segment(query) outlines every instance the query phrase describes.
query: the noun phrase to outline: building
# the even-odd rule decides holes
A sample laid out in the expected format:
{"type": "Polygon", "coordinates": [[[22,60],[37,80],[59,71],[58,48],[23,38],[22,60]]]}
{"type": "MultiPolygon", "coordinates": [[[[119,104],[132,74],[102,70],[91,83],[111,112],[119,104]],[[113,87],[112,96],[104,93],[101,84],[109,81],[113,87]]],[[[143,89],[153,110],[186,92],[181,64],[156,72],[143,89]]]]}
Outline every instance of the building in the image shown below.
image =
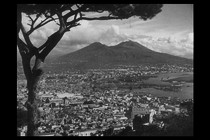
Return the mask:
{"type": "Polygon", "coordinates": [[[70,105],[74,106],[81,105],[85,102],[82,101],[70,101],[69,104],[70,105]]]}
{"type": "Polygon", "coordinates": [[[153,121],[153,117],[156,113],[157,112],[153,109],[151,109],[150,112],[149,124],[150,123],[154,122],[153,121]]]}
{"type": "Polygon", "coordinates": [[[54,96],[50,94],[42,94],[41,96],[41,100],[42,99],[46,100],[47,98],[50,99],[54,98],[54,96]]]}
{"type": "Polygon", "coordinates": [[[38,134],[35,136],[55,136],[55,133],[40,133],[42,134],[38,134]]]}
{"type": "Polygon", "coordinates": [[[49,102],[53,103],[57,104],[55,105],[58,106],[60,104],[64,103],[64,100],[62,99],[53,99],[49,102]]]}
{"type": "Polygon", "coordinates": [[[162,111],[165,111],[165,109],[164,105],[160,105],[158,111],[159,115],[162,111]]]}
{"type": "Polygon", "coordinates": [[[77,131],[75,134],[79,136],[92,136],[90,135],[96,133],[98,129],[91,129],[93,130],[89,130],[77,131]]]}
{"type": "Polygon", "coordinates": [[[118,126],[114,126],[114,131],[124,129],[126,127],[124,126],[120,125],[118,126]]]}
{"type": "Polygon", "coordinates": [[[145,108],[134,106],[132,108],[131,117],[132,121],[133,120],[135,115],[143,115],[150,114],[150,112],[149,108],[145,108]]]}
{"type": "Polygon", "coordinates": [[[145,108],[134,106],[132,108],[131,119],[133,120],[136,115],[140,117],[141,117],[142,121],[141,119],[142,123],[146,123],[151,124],[153,121],[153,117],[156,113],[157,112],[153,109],[145,108]]]}

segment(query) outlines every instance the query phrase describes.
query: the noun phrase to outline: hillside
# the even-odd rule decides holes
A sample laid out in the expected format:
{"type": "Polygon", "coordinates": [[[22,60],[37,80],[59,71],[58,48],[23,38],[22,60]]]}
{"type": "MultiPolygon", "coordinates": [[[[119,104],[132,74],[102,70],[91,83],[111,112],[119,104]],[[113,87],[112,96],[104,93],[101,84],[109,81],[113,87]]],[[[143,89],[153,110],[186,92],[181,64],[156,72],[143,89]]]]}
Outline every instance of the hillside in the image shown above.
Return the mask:
{"type": "Polygon", "coordinates": [[[98,42],[93,43],[88,46],[83,48],[79,50],[62,56],[57,58],[54,62],[54,63],[65,64],[65,68],[80,68],[84,69],[89,68],[96,68],[108,66],[121,65],[130,65],[151,64],[162,64],[160,63],[169,64],[191,64],[194,62],[190,59],[188,59],[163,53],[156,52],[149,49],[136,42],[130,41],[126,41],[114,46],[107,46],[98,42]]]}

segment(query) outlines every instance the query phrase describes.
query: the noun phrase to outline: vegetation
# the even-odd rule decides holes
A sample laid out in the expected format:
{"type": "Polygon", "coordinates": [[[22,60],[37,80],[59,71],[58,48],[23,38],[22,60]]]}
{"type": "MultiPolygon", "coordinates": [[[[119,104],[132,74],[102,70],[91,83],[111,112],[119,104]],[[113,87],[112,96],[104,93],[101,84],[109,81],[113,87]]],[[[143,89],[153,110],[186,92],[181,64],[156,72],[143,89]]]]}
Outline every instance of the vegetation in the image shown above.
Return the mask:
{"type": "MultiPolygon", "coordinates": [[[[187,109],[187,113],[173,114],[173,113],[159,121],[163,121],[165,124],[166,125],[162,128],[160,128],[156,125],[154,125],[144,126],[139,123],[136,123],[135,126],[137,128],[136,131],[132,131],[129,127],[129,126],[127,127],[117,134],[115,135],[132,136],[193,136],[193,102],[191,101],[188,101],[181,103],[181,108],[183,108],[187,109]]],[[[138,119],[137,117],[136,119],[138,119]]]]}
{"type": "Polygon", "coordinates": [[[134,131],[128,126],[124,129],[119,132],[120,133],[114,134],[113,132],[112,136],[193,136],[193,118],[190,116],[184,116],[172,114],[165,119],[166,123],[167,121],[169,122],[165,125],[167,126],[161,129],[156,125],[148,125],[150,126],[139,125],[139,129],[135,131],[134,131]]]}
{"type": "Polygon", "coordinates": [[[17,127],[21,127],[27,124],[27,111],[21,108],[18,108],[17,111],[17,127]]]}

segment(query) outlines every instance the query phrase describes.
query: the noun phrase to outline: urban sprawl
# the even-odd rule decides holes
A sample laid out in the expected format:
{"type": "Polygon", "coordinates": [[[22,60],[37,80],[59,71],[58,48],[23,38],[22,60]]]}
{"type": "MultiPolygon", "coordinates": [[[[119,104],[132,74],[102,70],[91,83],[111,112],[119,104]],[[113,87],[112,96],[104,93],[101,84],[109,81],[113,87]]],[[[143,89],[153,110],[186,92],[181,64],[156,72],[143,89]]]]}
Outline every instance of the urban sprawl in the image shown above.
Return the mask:
{"type": "MultiPolygon", "coordinates": [[[[167,125],[161,118],[163,118],[172,113],[178,114],[187,110],[179,105],[187,100],[182,100],[177,97],[157,97],[148,93],[132,89],[142,88],[147,86],[142,79],[153,77],[161,73],[193,72],[193,68],[189,66],[165,65],[158,66],[152,65],[150,66],[140,66],[136,67],[128,66],[121,66],[111,69],[91,69],[85,72],[83,71],[65,71],[58,73],[49,71],[45,73],[39,83],[37,96],[38,104],[39,117],[37,131],[37,136],[104,136],[102,132],[112,127],[116,133],[119,132],[127,126],[129,126],[134,129],[133,125],[133,121],[136,115],[144,118],[143,125],[147,126],[152,125],[157,125],[160,129],[167,125]]],[[[18,75],[17,92],[17,108],[27,110],[26,108],[27,94],[26,83],[22,75],[18,75]]],[[[174,82],[169,86],[155,87],[167,91],[179,91],[181,82],[174,82]]],[[[21,126],[18,130],[19,135],[23,136],[26,135],[27,126],[21,126]]]]}

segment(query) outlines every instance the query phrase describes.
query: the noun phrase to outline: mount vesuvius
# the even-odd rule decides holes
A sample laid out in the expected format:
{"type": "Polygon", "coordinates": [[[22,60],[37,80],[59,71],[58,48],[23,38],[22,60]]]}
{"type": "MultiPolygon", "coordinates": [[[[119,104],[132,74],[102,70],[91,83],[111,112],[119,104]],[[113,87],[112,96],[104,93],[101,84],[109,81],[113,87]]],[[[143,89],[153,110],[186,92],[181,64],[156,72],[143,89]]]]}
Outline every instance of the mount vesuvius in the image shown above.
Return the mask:
{"type": "Polygon", "coordinates": [[[152,64],[192,64],[193,60],[176,56],[171,55],[169,54],[156,52],[151,50],[136,42],[130,41],[125,41],[127,42],[122,42],[117,45],[113,46],[107,46],[98,42],[93,43],[77,51],[61,56],[54,60],[54,62],[58,63],[62,63],[66,65],[65,67],[73,68],[98,68],[107,66],[124,65],[131,65],[152,64]]]}

